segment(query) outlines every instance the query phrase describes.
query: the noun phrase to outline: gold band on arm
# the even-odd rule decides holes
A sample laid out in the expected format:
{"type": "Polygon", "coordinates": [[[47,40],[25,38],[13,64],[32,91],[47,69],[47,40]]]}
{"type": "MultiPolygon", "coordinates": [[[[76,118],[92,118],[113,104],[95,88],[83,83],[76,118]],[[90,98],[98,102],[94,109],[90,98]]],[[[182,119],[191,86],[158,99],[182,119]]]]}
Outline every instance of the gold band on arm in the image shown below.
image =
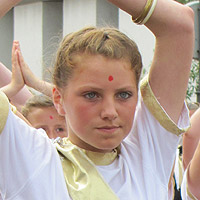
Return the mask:
{"type": "Polygon", "coordinates": [[[151,16],[152,15],[157,3],[157,0],[153,0],[152,6],[151,7],[149,11],[146,16],[140,24],[144,24],[148,21],[151,16]]]}
{"type": "Polygon", "coordinates": [[[146,23],[148,21],[152,14],[154,10],[157,3],[157,0],[147,0],[147,2],[141,14],[135,19],[134,20],[132,16],[132,18],[133,22],[141,25],[142,24],[146,23]]]}

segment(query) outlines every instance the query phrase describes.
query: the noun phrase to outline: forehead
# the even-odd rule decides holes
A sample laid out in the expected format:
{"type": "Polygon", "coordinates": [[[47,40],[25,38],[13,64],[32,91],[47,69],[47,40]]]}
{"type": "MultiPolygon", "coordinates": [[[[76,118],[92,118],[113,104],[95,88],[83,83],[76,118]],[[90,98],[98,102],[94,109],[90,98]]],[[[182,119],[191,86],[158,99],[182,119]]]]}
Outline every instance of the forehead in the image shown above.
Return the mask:
{"type": "Polygon", "coordinates": [[[113,82],[117,83],[118,82],[122,83],[129,82],[129,84],[137,85],[136,84],[135,75],[134,71],[131,67],[131,63],[124,59],[112,59],[99,55],[88,55],[83,54],[82,56],[80,55],[76,57],[74,74],[73,75],[71,80],[74,81],[83,81],[87,82],[91,81],[95,83],[97,80],[104,81],[113,82]]]}
{"type": "Polygon", "coordinates": [[[40,123],[44,121],[44,122],[49,120],[50,121],[63,121],[65,120],[64,117],[60,116],[54,106],[50,107],[41,107],[31,108],[31,109],[27,117],[27,118],[30,122],[31,123],[40,123]]]}

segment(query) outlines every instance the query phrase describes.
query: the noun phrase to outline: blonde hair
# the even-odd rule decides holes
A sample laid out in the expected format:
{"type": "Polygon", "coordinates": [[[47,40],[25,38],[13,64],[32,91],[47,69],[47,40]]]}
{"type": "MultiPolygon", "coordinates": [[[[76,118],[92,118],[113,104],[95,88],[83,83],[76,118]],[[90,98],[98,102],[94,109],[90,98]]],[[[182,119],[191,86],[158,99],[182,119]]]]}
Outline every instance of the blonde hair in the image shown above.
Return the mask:
{"type": "Polygon", "coordinates": [[[52,99],[50,97],[43,95],[34,95],[34,96],[27,100],[27,101],[23,107],[22,106],[22,110],[21,112],[24,117],[27,118],[27,116],[31,113],[31,109],[34,108],[40,108],[53,107],[54,105],[52,99]]]}
{"type": "Polygon", "coordinates": [[[80,55],[85,53],[92,55],[101,55],[107,58],[114,59],[124,59],[131,63],[131,68],[135,74],[137,86],[139,81],[142,68],[142,63],[141,56],[139,52],[136,44],[129,38],[124,34],[118,30],[114,28],[106,28],[86,27],[74,33],[68,34],[70,35],[65,36],[61,43],[57,53],[57,56],[54,68],[53,77],[53,83],[59,88],[65,88],[69,79],[73,74],[73,70],[75,67],[75,56],[80,55]]]}

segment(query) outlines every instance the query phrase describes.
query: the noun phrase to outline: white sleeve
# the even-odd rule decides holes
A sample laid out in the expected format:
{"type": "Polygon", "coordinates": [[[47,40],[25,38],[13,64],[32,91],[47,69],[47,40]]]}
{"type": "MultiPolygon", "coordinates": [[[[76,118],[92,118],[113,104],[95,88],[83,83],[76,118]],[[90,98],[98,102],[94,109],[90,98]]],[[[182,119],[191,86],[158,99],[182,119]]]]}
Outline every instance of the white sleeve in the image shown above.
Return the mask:
{"type": "Polygon", "coordinates": [[[129,140],[137,146],[139,146],[139,150],[141,154],[142,160],[143,165],[157,177],[159,177],[161,183],[165,185],[168,184],[174,162],[175,161],[176,151],[180,139],[179,135],[183,133],[188,129],[190,125],[188,111],[185,105],[184,106],[179,119],[178,124],[175,124],[170,118],[155,97],[148,83],[147,79],[145,79],[141,87],[141,92],[142,96],[139,96],[139,99],[135,116],[132,132],[127,139],[129,140]]]}
{"type": "MultiPolygon", "coordinates": [[[[3,199],[17,200],[26,199],[32,200],[39,199],[46,200],[65,199],[69,199],[68,196],[60,159],[58,154],[54,146],[46,135],[46,134],[42,129],[38,130],[27,125],[23,120],[19,118],[9,109],[8,112],[7,117],[0,133],[0,192],[3,199]]],[[[2,100],[0,96],[0,102],[2,100]]]]}

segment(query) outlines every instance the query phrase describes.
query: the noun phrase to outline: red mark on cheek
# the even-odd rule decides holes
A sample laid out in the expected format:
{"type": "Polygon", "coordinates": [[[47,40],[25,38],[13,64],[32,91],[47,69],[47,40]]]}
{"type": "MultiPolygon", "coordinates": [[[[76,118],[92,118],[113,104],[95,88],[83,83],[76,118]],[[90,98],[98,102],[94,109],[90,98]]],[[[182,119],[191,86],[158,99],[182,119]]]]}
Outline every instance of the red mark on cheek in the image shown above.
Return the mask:
{"type": "Polygon", "coordinates": [[[53,119],[53,116],[50,115],[49,118],[52,119],[53,119]]]}
{"type": "Polygon", "coordinates": [[[109,76],[108,79],[109,81],[113,81],[114,77],[113,79],[113,76],[109,76]]]}

